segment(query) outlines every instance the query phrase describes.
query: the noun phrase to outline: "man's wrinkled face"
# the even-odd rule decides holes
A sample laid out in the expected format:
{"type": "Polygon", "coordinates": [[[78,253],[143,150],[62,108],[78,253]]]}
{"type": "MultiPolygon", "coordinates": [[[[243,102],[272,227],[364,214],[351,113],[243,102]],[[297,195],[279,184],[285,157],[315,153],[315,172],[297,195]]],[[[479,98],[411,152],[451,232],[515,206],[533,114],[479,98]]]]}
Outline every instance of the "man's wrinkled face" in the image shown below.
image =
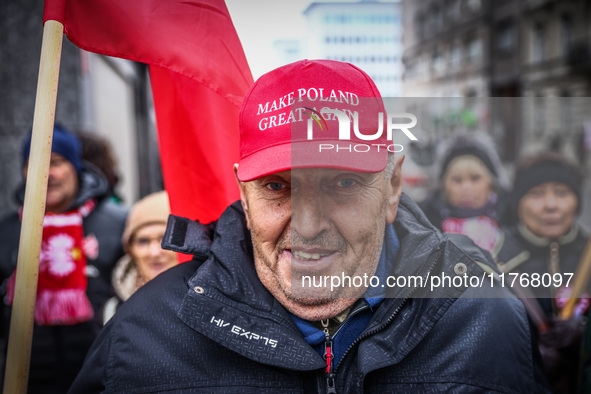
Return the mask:
{"type": "Polygon", "coordinates": [[[547,182],[531,188],[519,201],[518,210],[519,220],[534,234],[545,238],[555,239],[566,234],[574,224],[578,207],[578,199],[576,195],[570,187],[564,184],[555,182],[547,182]]]}
{"type": "Polygon", "coordinates": [[[401,155],[395,159],[393,175],[389,180],[385,171],[377,173],[363,173],[329,168],[296,169],[273,174],[246,183],[239,182],[243,204],[252,236],[256,271],[263,284],[281,304],[297,316],[309,320],[317,320],[333,317],[354,303],[367,288],[342,287],[331,290],[330,285],[318,288],[302,287],[302,276],[313,276],[317,278],[344,275],[353,276],[374,275],[378,263],[382,247],[386,223],[393,223],[401,191],[400,169],[403,159],[401,155]]]}
{"type": "MultiPolygon", "coordinates": [[[[52,153],[48,177],[48,181],[46,203],[46,212],[64,213],[74,201],[78,191],[79,185],[78,176],[75,168],[71,162],[58,153],[52,153]]],[[[24,169],[25,179],[27,174],[28,162],[24,169]]]]}

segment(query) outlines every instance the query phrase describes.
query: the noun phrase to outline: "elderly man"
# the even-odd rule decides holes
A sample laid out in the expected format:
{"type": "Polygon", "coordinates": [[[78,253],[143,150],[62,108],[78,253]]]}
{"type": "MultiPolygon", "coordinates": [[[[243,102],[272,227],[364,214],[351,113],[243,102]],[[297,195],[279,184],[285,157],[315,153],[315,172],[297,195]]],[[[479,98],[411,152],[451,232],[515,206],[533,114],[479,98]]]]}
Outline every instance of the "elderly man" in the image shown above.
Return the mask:
{"type": "Polygon", "coordinates": [[[350,64],[324,60],[303,60],[277,69],[259,78],[246,96],[240,114],[241,158],[235,169],[242,200],[231,205],[216,222],[207,226],[172,216],[163,243],[174,250],[194,253],[194,260],[170,270],[143,287],[123,305],[99,337],[72,389],[72,393],[95,392],[329,392],[543,392],[526,317],[520,303],[495,286],[491,293],[496,299],[471,298],[479,293],[468,286],[426,289],[402,284],[405,279],[428,280],[430,275],[463,278],[467,275],[493,275],[482,254],[464,236],[457,236],[457,242],[441,238],[416,205],[401,193],[402,154],[390,154],[392,141],[379,138],[384,108],[378,90],[367,74],[350,64]],[[353,119],[348,139],[338,139],[349,132],[343,112],[353,119]]]}
{"type": "MultiPolygon", "coordinates": [[[[76,376],[92,343],[101,327],[101,316],[102,306],[112,294],[111,279],[112,271],[117,260],[123,253],[120,239],[125,224],[126,209],[107,201],[108,184],[103,175],[94,167],[82,160],[79,139],[60,126],[55,126],[54,130],[46,200],[46,212],[44,221],[35,313],[35,324],[32,348],[29,388],[30,393],[41,392],[45,393],[65,392],[76,376]]],[[[4,302],[3,314],[9,317],[14,293],[14,279],[18,253],[21,224],[20,212],[14,212],[0,222],[0,280],[4,302]]],[[[31,138],[23,146],[23,173],[26,178],[31,138]]],[[[17,202],[23,205],[25,182],[16,191],[17,202]]],[[[7,327],[3,327],[2,340],[6,339],[7,327]]]]}
{"type": "Polygon", "coordinates": [[[574,392],[576,387],[579,355],[584,321],[590,304],[589,292],[585,291],[578,302],[572,319],[562,320],[559,316],[568,299],[576,279],[575,274],[589,236],[578,224],[576,219],[581,208],[582,177],[577,165],[558,155],[548,151],[524,158],[517,166],[512,198],[514,210],[518,219],[518,224],[506,230],[503,243],[497,257],[501,269],[506,273],[526,279],[523,283],[530,281],[531,286],[515,288],[516,292],[524,299],[532,318],[539,331],[540,348],[549,381],[555,392],[574,392]]]}

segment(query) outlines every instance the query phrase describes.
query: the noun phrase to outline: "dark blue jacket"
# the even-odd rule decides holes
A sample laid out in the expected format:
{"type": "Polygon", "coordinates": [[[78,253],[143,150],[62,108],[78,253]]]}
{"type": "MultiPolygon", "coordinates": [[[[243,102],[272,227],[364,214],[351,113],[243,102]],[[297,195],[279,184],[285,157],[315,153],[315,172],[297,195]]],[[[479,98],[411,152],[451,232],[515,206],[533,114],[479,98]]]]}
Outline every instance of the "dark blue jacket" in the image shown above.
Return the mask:
{"type": "MultiPolygon", "coordinates": [[[[537,314],[546,317],[549,328],[546,332],[533,332],[537,337],[548,381],[553,391],[559,393],[574,393],[580,377],[580,362],[582,357],[583,363],[588,364],[588,347],[581,352],[582,337],[585,323],[589,315],[589,304],[581,300],[575,310],[579,316],[567,320],[559,319],[560,305],[566,302],[565,288],[568,281],[571,289],[575,283],[579,262],[590,236],[577,224],[566,234],[556,240],[541,238],[528,231],[522,223],[505,230],[503,243],[496,258],[508,278],[512,275],[522,278],[540,278],[539,284],[533,284],[527,288],[532,293],[519,295],[528,299],[528,305],[538,305],[541,309],[537,314]],[[559,276],[552,273],[551,262],[554,257],[559,276]],[[562,283],[557,289],[552,285],[562,283]],[[580,319],[580,314],[587,317],[580,319]]],[[[591,295],[591,286],[587,283],[586,296],[591,295]]],[[[532,317],[533,327],[537,325],[532,317]]]]}
{"type": "MultiPolygon", "coordinates": [[[[254,269],[251,240],[240,204],[236,203],[228,208],[213,228],[177,218],[171,219],[164,242],[179,250],[192,250],[196,259],[166,272],[144,286],[122,305],[100,334],[70,392],[75,393],[217,392],[288,393],[326,392],[325,361],[305,340],[288,313],[261,284],[254,269]]],[[[338,393],[379,392],[488,392],[525,393],[544,392],[525,313],[520,302],[507,294],[504,289],[493,289],[488,296],[501,297],[492,299],[474,298],[480,290],[461,288],[445,293],[454,296],[442,298],[438,289],[432,294],[410,289],[396,289],[395,298],[386,298],[377,309],[367,327],[336,367],[336,388],[338,393]]],[[[444,273],[453,276],[459,262],[463,263],[469,275],[484,275],[483,268],[456,245],[456,241],[443,240],[412,201],[403,195],[395,226],[401,245],[395,264],[399,274],[413,273],[422,277],[444,273]]],[[[472,243],[468,243],[477,258],[485,258],[472,243]]],[[[467,238],[458,235],[455,240],[463,244],[467,238]]]]}

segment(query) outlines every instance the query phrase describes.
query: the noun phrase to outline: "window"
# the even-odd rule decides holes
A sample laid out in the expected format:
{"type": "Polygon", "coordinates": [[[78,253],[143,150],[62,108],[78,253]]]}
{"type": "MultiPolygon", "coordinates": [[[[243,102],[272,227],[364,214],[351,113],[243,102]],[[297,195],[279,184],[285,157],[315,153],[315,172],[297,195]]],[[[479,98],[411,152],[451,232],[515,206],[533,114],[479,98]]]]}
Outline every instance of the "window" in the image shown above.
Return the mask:
{"type": "Polygon", "coordinates": [[[533,30],[532,60],[535,62],[540,62],[546,59],[546,28],[544,24],[540,23],[535,23],[533,30]]]}
{"type": "Polygon", "coordinates": [[[497,44],[497,48],[500,52],[509,53],[513,51],[516,46],[516,29],[515,24],[511,21],[506,21],[500,23],[498,27],[497,44]]]}
{"type": "Polygon", "coordinates": [[[475,63],[481,58],[482,52],[482,47],[480,39],[475,37],[468,40],[466,47],[466,61],[469,63],[475,63]]]}
{"type": "Polygon", "coordinates": [[[466,7],[472,12],[476,12],[480,10],[481,6],[481,0],[466,0],[466,7]]]}
{"type": "Polygon", "coordinates": [[[451,70],[455,70],[455,69],[459,68],[461,61],[461,47],[458,43],[454,43],[451,48],[450,53],[450,66],[451,70]]]}
{"type": "Polygon", "coordinates": [[[432,58],[432,65],[433,71],[435,75],[439,75],[445,72],[445,60],[441,53],[437,50],[433,53],[432,58]]]}
{"type": "Polygon", "coordinates": [[[419,40],[425,40],[426,26],[424,14],[420,13],[416,16],[415,20],[416,34],[419,40]]]}
{"type": "Polygon", "coordinates": [[[441,29],[443,24],[443,14],[442,10],[438,7],[433,7],[432,11],[432,15],[433,21],[432,27],[434,31],[437,31],[441,29]]]}
{"type": "Polygon", "coordinates": [[[446,5],[446,15],[448,20],[453,22],[454,21],[458,20],[460,16],[460,4],[459,0],[448,0],[448,1],[446,5]]]}
{"type": "Polygon", "coordinates": [[[561,52],[564,57],[568,56],[570,48],[572,44],[573,36],[573,19],[571,15],[566,13],[561,15],[560,23],[561,41],[561,52]]]}
{"type": "Polygon", "coordinates": [[[426,56],[422,56],[419,60],[417,67],[417,75],[419,79],[425,79],[428,75],[428,60],[426,56]]]}

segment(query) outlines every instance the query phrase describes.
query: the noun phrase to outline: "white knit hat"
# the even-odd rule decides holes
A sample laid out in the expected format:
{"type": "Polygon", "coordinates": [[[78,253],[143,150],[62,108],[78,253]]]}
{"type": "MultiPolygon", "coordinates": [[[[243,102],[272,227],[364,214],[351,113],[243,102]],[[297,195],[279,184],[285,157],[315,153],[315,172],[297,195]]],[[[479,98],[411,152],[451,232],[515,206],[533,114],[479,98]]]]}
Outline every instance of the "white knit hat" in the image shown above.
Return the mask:
{"type": "Polygon", "coordinates": [[[165,190],[148,195],[133,205],[127,219],[126,226],[122,236],[122,243],[125,250],[129,250],[129,244],[133,236],[140,228],[149,224],[161,223],[166,225],[170,211],[169,196],[165,190]]]}

